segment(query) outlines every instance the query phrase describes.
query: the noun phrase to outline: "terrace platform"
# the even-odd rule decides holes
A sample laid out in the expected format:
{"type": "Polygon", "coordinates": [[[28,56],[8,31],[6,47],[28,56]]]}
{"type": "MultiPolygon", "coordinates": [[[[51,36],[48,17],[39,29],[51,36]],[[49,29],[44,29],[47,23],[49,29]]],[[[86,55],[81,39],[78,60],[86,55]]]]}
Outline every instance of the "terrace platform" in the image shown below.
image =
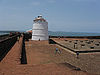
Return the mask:
{"type": "Polygon", "coordinates": [[[95,52],[100,52],[100,39],[73,39],[69,38],[59,39],[56,38],[55,40],[53,37],[52,41],[53,40],[59,45],[65,48],[66,48],[71,51],[76,53],[77,52],[82,53],[95,52]]]}

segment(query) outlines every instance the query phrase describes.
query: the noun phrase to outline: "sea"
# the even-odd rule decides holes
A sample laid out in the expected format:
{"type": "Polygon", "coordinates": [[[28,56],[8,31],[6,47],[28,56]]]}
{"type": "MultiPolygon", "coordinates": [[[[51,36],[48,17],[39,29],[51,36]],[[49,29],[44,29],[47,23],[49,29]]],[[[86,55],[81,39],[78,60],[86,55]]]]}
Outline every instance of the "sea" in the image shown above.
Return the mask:
{"type": "Polygon", "coordinates": [[[0,35],[3,35],[11,33],[8,31],[0,31],[0,35]]]}
{"type": "MultiPolygon", "coordinates": [[[[83,32],[65,32],[59,31],[53,32],[55,31],[50,31],[48,32],[50,36],[100,36],[100,33],[95,33],[83,32]]],[[[13,32],[15,31],[13,31],[0,31],[0,35],[10,34],[8,33],[13,32]]],[[[20,31],[19,30],[19,32],[20,32],[20,31]]],[[[22,32],[22,31],[21,30],[21,32],[22,32]]]]}
{"type": "Polygon", "coordinates": [[[95,33],[83,32],[64,32],[60,31],[56,32],[49,31],[49,35],[54,36],[100,36],[100,33],[95,33]]]}

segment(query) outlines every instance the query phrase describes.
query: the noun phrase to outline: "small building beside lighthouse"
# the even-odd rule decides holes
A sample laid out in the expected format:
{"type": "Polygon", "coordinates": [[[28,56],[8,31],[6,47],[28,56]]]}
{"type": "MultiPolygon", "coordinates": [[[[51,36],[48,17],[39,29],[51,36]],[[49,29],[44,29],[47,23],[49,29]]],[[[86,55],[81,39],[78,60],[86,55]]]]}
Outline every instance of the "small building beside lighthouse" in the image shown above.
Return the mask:
{"type": "Polygon", "coordinates": [[[38,15],[37,19],[36,17],[34,21],[33,19],[34,22],[32,32],[32,40],[48,40],[49,36],[48,35],[48,23],[42,16],[41,14],[39,17],[38,15]]]}

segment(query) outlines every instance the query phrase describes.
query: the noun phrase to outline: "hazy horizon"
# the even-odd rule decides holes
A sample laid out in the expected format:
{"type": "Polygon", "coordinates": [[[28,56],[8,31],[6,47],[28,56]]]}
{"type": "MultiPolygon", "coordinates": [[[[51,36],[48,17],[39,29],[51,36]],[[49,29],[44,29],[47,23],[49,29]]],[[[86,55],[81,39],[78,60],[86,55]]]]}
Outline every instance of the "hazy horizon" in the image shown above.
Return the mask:
{"type": "MultiPolygon", "coordinates": [[[[57,32],[70,33],[100,33],[100,32],[77,32],[73,31],[75,32],[69,31],[47,31],[50,32],[57,32]]],[[[26,32],[26,30],[0,30],[0,32],[26,32]]]]}

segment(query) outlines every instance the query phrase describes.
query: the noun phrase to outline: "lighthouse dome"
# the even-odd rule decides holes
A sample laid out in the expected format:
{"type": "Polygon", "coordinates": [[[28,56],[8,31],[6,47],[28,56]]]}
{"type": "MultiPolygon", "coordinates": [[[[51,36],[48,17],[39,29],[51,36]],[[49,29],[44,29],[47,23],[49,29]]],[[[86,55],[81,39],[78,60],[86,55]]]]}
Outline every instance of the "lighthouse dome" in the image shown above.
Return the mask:
{"type": "Polygon", "coordinates": [[[35,18],[34,22],[39,22],[37,21],[42,22],[46,22],[46,21],[43,17],[42,19],[42,15],[40,15],[36,18],[35,18]]]}

